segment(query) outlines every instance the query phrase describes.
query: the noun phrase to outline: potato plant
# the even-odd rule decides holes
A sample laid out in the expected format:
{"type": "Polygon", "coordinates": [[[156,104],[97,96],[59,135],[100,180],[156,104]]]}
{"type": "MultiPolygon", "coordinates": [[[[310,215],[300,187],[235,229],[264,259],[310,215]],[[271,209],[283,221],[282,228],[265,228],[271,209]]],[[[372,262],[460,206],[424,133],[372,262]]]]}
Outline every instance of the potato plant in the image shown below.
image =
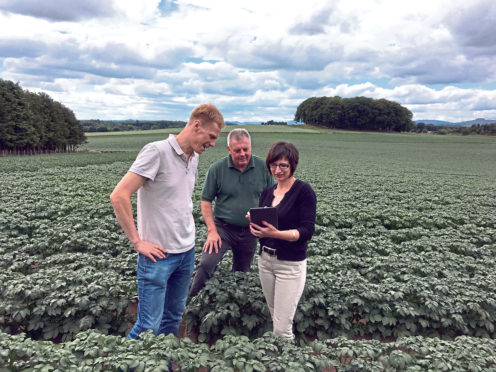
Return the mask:
{"type": "MultiPolygon", "coordinates": [[[[317,193],[318,203],[316,233],[309,244],[307,285],[294,319],[298,346],[283,345],[272,351],[270,345],[278,342],[266,335],[271,328],[270,319],[254,264],[250,273],[230,273],[230,257],[226,257],[201,295],[188,301],[185,318],[192,341],[147,337],[147,344],[134,343],[123,338],[136,317],[131,308],[136,299],[135,254],[116,221],[108,197],[116,183],[124,175],[143,143],[168,136],[155,134],[90,137],[88,146],[103,153],[62,154],[50,156],[0,158],[0,287],[1,369],[18,370],[33,368],[64,369],[61,363],[79,367],[73,370],[162,368],[169,355],[181,361],[183,370],[194,370],[206,365],[212,370],[316,370],[334,365],[341,370],[494,370],[494,342],[496,318],[496,210],[496,140],[491,137],[442,137],[406,134],[332,133],[287,128],[277,132],[252,130],[253,152],[263,158],[269,146],[277,140],[290,140],[300,149],[301,159],[295,176],[309,182],[317,193]],[[199,357],[197,364],[187,364],[187,355],[199,357]],[[171,349],[166,354],[158,352],[154,344],[171,349]],[[285,349],[297,354],[294,359],[285,354],[285,349]]],[[[202,180],[210,163],[226,154],[223,133],[217,146],[202,154],[194,200],[197,229],[197,260],[206,234],[199,207],[202,180]]]]}

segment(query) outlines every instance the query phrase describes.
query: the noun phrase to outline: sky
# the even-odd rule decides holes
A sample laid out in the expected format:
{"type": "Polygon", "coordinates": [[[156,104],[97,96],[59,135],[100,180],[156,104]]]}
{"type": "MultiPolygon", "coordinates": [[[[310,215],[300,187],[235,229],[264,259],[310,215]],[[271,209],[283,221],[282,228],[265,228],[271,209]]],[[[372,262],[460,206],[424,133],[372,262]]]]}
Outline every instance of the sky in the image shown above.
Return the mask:
{"type": "Polygon", "coordinates": [[[71,109],[79,119],[187,120],[195,105],[208,102],[215,104],[222,112],[226,121],[292,121],[299,104],[309,97],[338,96],[345,98],[360,96],[395,101],[412,111],[414,120],[430,119],[456,122],[479,118],[496,119],[496,0],[342,0],[328,1],[246,0],[0,0],[0,79],[15,81],[30,92],[44,92],[71,109]]]}

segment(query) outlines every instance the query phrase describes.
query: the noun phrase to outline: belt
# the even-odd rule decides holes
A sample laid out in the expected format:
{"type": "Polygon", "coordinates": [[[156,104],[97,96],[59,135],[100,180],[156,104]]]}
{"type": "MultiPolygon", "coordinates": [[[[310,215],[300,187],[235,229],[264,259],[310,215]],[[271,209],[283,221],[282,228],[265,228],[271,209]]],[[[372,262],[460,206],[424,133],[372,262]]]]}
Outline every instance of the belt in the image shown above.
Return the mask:
{"type": "Polygon", "coordinates": [[[228,228],[237,231],[249,231],[249,224],[245,226],[240,226],[231,224],[225,221],[220,218],[216,217],[214,217],[214,222],[216,222],[227,227],[228,228]]]}
{"type": "Polygon", "coordinates": [[[267,253],[268,254],[272,256],[272,255],[276,255],[277,250],[273,248],[263,245],[262,247],[262,251],[267,253]]]}

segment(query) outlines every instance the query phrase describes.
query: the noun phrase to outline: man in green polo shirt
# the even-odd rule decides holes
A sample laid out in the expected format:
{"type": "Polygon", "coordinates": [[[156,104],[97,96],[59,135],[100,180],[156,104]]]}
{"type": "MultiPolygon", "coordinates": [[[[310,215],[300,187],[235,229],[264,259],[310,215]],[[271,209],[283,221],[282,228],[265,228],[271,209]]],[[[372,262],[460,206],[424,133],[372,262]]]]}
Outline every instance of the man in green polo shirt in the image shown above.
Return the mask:
{"type": "Polygon", "coordinates": [[[202,256],[190,289],[190,296],[196,296],[204,286],[206,281],[211,278],[218,264],[228,249],[232,249],[233,257],[232,271],[249,271],[256,250],[257,240],[250,232],[249,223],[245,216],[249,209],[258,206],[259,196],[264,189],[274,184],[274,180],[266,168],[265,161],[261,158],[251,154],[251,141],[249,133],[244,129],[238,128],[233,130],[228,134],[227,141],[228,156],[219,160],[210,166],[206,176],[201,199],[201,209],[207,228],[208,234],[203,249],[202,256]],[[215,200],[215,207],[212,211],[212,204],[215,200]]]}

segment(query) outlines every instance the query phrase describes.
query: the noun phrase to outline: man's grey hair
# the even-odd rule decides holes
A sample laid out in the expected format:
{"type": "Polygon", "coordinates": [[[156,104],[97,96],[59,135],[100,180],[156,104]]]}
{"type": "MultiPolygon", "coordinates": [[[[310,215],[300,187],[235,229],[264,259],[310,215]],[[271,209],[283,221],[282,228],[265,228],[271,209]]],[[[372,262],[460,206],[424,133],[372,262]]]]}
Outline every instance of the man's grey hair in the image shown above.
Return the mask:
{"type": "Polygon", "coordinates": [[[227,146],[230,146],[231,139],[237,140],[238,141],[244,138],[248,138],[248,139],[251,145],[251,140],[249,132],[246,129],[242,128],[237,128],[230,131],[227,137],[227,146]]]}

